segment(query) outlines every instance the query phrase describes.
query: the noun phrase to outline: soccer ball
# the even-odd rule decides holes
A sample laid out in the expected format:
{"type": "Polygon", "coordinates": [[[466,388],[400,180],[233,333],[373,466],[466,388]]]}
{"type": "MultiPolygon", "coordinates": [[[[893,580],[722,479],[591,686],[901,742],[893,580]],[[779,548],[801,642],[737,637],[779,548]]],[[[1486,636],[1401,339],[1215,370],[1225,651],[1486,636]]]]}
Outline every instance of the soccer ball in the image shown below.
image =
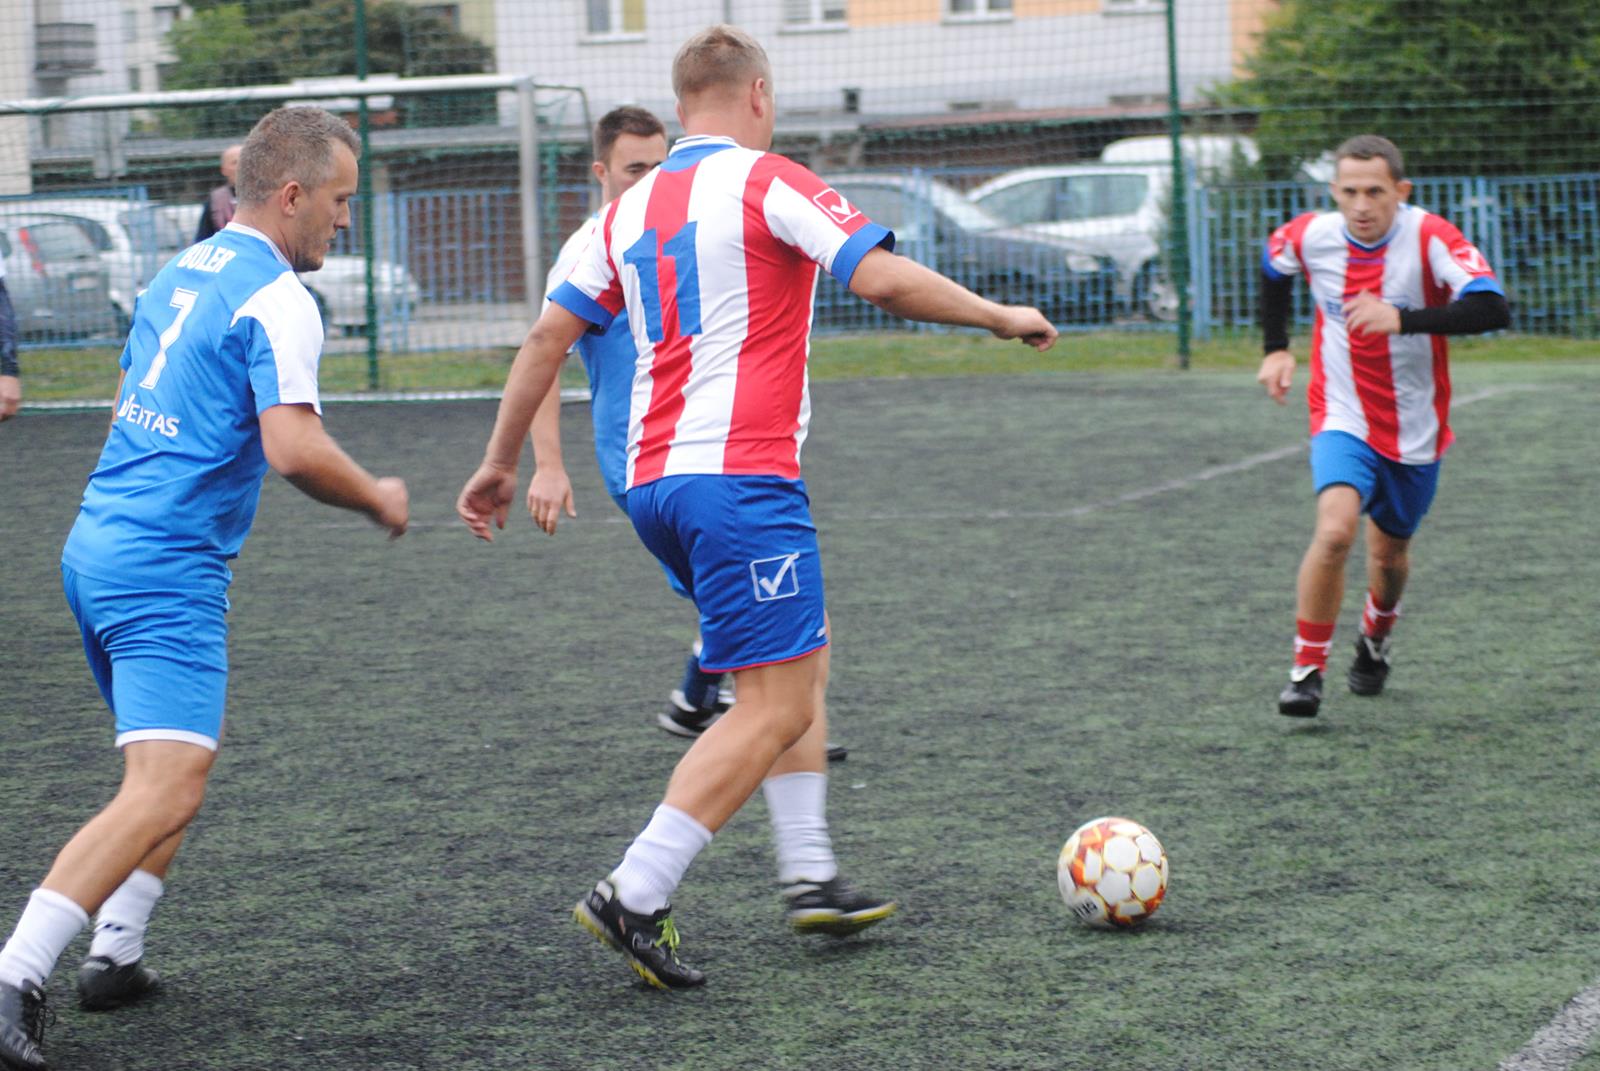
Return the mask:
{"type": "Polygon", "coordinates": [[[1170,868],[1162,845],[1150,831],[1136,822],[1117,817],[1101,817],[1081,825],[1067,840],[1058,858],[1058,885],[1065,904],[1079,920],[1094,926],[1128,928],[1141,924],[1160,906],[1166,892],[1170,868]]]}

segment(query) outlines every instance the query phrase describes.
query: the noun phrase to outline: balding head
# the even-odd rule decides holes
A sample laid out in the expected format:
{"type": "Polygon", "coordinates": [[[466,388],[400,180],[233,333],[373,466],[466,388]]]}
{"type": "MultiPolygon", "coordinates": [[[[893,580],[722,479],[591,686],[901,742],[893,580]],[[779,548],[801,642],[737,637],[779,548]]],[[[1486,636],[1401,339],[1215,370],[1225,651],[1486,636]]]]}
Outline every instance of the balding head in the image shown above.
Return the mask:
{"type": "Polygon", "coordinates": [[[674,92],[680,103],[692,106],[694,102],[709,95],[729,96],[745,91],[758,79],[764,79],[770,88],[772,79],[771,66],[765,51],[753,37],[738,28],[724,24],[710,27],[691,37],[679,50],[674,60],[672,74],[674,92]]]}

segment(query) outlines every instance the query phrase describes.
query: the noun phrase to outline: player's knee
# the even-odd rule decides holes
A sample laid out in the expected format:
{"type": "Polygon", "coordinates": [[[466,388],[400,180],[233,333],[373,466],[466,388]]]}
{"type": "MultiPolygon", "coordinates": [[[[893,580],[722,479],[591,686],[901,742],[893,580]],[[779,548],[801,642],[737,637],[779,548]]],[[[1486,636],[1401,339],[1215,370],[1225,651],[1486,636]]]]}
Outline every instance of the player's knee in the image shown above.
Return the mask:
{"type": "Polygon", "coordinates": [[[815,719],[818,708],[814,694],[795,695],[791,700],[772,705],[769,716],[769,725],[785,748],[795,743],[808,731],[815,719]]]}
{"type": "Polygon", "coordinates": [[[124,786],[122,796],[125,804],[138,810],[153,826],[160,827],[163,836],[184,828],[196,816],[204,800],[207,779],[203,771],[179,771],[160,776],[148,777],[124,786]]]}
{"type": "Polygon", "coordinates": [[[1341,519],[1325,518],[1318,521],[1312,543],[1312,550],[1328,560],[1341,561],[1347,557],[1354,543],[1355,537],[1355,525],[1346,523],[1341,519]]]}

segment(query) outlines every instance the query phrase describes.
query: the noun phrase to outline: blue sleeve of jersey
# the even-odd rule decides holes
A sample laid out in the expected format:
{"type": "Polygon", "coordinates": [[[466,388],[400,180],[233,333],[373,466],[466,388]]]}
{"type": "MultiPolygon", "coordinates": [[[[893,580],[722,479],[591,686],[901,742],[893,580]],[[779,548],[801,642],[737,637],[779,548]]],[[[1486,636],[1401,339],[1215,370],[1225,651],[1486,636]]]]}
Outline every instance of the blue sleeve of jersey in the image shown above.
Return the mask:
{"type": "Polygon", "coordinates": [[[615,317],[596,301],[570,282],[564,282],[549,294],[549,300],[577,316],[601,328],[608,328],[615,317]]]}
{"type": "Polygon", "coordinates": [[[1504,296],[1504,291],[1498,280],[1491,276],[1481,276],[1474,279],[1463,287],[1460,292],[1460,296],[1475,292],[1486,291],[1504,296]]]}
{"type": "Polygon", "coordinates": [[[848,239],[835,255],[830,268],[830,273],[843,284],[847,286],[860,262],[871,249],[881,246],[889,251],[893,251],[895,240],[893,232],[876,223],[867,223],[848,239]]]}

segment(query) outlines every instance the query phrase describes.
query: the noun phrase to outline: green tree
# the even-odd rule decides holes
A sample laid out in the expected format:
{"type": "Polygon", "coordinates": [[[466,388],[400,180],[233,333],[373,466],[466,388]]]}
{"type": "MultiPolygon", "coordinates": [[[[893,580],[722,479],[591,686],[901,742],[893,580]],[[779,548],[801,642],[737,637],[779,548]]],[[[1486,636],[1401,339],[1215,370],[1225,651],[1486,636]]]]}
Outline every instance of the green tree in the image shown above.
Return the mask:
{"type": "MultiPolygon", "coordinates": [[[[168,38],[177,60],[164,77],[164,88],[181,89],[287,83],[298,78],[324,78],[356,75],[355,6],[346,0],[253,0],[249,3],[204,0],[191,4],[195,14],[175,25],[168,38]]],[[[412,77],[492,71],[493,52],[481,42],[460,33],[438,18],[393,0],[367,4],[368,72],[412,77]]],[[[494,122],[496,109],[493,92],[395,98],[398,122],[413,126],[494,122]]],[[[163,115],[163,130],[175,136],[237,137],[262,113],[259,103],[170,110],[163,115]]]]}
{"type": "Polygon", "coordinates": [[[1284,0],[1262,36],[1258,50],[1244,62],[1245,77],[1216,93],[1219,104],[1258,112],[1257,139],[1269,170],[1286,177],[1300,161],[1313,159],[1354,133],[1377,132],[1394,139],[1407,157],[1408,169],[1420,174],[1502,174],[1593,170],[1600,133],[1600,3],[1588,0],[1284,0]]]}

